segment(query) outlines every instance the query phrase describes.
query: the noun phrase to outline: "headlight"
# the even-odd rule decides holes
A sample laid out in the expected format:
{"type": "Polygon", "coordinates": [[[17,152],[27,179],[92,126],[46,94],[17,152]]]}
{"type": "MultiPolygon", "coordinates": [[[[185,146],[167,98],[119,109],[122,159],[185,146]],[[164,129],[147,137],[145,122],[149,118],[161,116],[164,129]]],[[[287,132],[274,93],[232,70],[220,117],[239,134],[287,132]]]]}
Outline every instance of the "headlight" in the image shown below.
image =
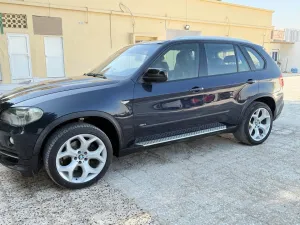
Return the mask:
{"type": "Polygon", "coordinates": [[[29,124],[38,120],[42,117],[43,113],[43,111],[42,110],[38,108],[22,107],[12,107],[2,112],[0,119],[6,123],[11,124],[9,125],[20,127],[29,124]]]}

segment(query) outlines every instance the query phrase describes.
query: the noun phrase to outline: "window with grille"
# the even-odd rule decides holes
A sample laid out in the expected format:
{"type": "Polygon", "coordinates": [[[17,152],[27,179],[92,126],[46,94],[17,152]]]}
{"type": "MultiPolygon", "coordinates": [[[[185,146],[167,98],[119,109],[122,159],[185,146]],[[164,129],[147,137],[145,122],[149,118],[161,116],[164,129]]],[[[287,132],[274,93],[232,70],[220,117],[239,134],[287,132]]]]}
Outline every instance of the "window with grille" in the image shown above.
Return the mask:
{"type": "MultiPolygon", "coordinates": [[[[27,29],[27,16],[24,14],[16,14],[6,13],[2,13],[2,26],[5,28],[12,28],[27,29]]],[[[0,14],[1,16],[1,12],[0,14]]]]}

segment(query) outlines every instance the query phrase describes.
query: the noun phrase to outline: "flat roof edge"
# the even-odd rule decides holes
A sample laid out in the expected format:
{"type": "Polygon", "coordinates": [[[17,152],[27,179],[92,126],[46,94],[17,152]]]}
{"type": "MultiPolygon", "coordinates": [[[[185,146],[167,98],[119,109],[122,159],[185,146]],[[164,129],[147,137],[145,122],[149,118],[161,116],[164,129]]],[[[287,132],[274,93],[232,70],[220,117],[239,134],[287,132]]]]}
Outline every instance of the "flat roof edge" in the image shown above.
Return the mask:
{"type": "Polygon", "coordinates": [[[273,13],[276,11],[268,9],[260,8],[249,6],[238,4],[226,2],[214,0],[198,0],[200,1],[204,1],[212,3],[219,4],[228,5],[237,7],[246,8],[254,10],[263,11],[273,13]]]}

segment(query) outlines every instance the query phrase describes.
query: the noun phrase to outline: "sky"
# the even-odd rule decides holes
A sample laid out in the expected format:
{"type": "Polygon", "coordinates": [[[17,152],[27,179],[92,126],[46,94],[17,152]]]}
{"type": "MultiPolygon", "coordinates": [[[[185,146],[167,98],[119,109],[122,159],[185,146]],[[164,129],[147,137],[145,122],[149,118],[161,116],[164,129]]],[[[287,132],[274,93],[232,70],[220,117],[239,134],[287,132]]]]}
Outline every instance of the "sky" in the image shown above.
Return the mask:
{"type": "Polygon", "coordinates": [[[221,1],[225,2],[244,5],[261,8],[270,9],[276,11],[273,15],[273,25],[274,27],[282,29],[287,28],[291,28],[300,29],[300,0],[223,0],[221,1]]]}

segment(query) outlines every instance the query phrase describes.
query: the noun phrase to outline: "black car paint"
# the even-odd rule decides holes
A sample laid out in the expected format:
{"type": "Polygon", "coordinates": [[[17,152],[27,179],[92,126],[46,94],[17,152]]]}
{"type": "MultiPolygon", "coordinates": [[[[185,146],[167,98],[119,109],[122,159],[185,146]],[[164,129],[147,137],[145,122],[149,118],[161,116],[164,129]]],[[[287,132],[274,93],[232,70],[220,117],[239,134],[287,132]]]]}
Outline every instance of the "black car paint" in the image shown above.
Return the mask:
{"type": "MultiPolygon", "coordinates": [[[[10,107],[27,106],[36,107],[44,110],[44,115],[40,120],[20,128],[12,127],[0,121],[0,150],[19,155],[19,162],[15,165],[11,165],[2,157],[2,163],[27,175],[35,174],[40,167],[40,158],[43,146],[52,130],[64,122],[79,118],[94,117],[104,118],[111,122],[116,129],[119,139],[119,155],[133,147],[136,138],[150,135],[159,132],[164,132],[180,128],[185,128],[213,122],[219,122],[232,125],[238,125],[244,112],[249,104],[258,98],[267,97],[273,98],[277,106],[273,116],[277,118],[283,108],[283,94],[279,81],[280,71],[270,57],[258,46],[245,42],[232,41],[200,40],[176,40],[163,42],[154,55],[147,60],[144,64],[130,79],[118,80],[84,77],[60,80],[53,82],[48,82],[17,90],[0,99],[0,112],[10,107]],[[152,62],[171,46],[180,43],[198,43],[201,50],[199,77],[191,79],[150,84],[142,82],[142,76],[150,66],[152,62]],[[215,76],[207,76],[207,67],[205,57],[204,44],[209,42],[228,43],[238,46],[249,46],[259,52],[266,62],[265,70],[234,73],[215,76]],[[13,137],[15,141],[14,145],[9,144],[9,137],[13,137]]],[[[253,63],[249,62],[250,68],[254,69],[253,63]]],[[[244,52],[248,62],[250,58],[244,52]]]]}

